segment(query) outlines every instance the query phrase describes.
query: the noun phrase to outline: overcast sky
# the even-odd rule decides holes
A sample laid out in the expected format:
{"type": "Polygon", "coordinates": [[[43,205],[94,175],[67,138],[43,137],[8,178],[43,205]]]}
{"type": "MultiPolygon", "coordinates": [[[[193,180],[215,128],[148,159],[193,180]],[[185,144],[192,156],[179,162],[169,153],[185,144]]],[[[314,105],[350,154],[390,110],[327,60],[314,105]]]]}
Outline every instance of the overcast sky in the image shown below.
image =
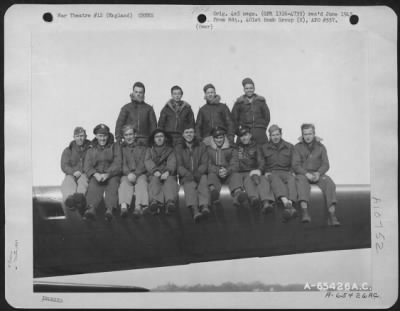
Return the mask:
{"type": "Polygon", "coordinates": [[[370,183],[369,163],[369,109],[367,104],[365,35],[356,31],[324,33],[312,31],[277,31],[195,32],[183,31],[172,35],[163,30],[155,31],[115,31],[92,32],[56,31],[36,32],[32,33],[32,139],[33,185],[58,185],[63,177],[60,167],[60,158],[62,151],[71,141],[73,128],[78,125],[85,127],[91,139],[94,126],[101,122],[109,125],[113,133],[120,108],[129,101],[129,96],[134,81],[142,81],[146,86],[146,102],[153,106],[158,119],[161,109],[170,97],[170,87],[178,83],[184,90],[183,99],[191,104],[195,113],[204,102],[203,86],[211,81],[223,100],[231,109],[235,99],[243,93],[241,82],[243,78],[250,77],[254,80],[257,93],[265,97],[271,113],[271,124],[275,123],[283,127],[283,138],[295,144],[300,134],[300,125],[304,122],[313,122],[327,149],[331,164],[329,174],[339,184],[366,184],[370,183]]]}

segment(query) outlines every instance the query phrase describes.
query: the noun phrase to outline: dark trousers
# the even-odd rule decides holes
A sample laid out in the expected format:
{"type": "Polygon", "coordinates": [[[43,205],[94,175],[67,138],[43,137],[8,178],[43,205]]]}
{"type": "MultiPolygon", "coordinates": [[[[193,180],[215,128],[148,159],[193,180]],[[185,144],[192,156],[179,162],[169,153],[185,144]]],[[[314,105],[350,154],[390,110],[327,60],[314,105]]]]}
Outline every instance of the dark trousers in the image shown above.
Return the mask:
{"type": "MultiPolygon", "coordinates": [[[[325,175],[321,175],[319,180],[315,184],[321,189],[324,195],[327,206],[328,208],[333,204],[337,204],[336,193],[336,185],[329,176],[325,175]]],[[[296,186],[298,194],[298,200],[301,201],[309,202],[310,196],[310,192],[311,188],[309,180],[303,175],[296,175],[296,186]]]]}
{"type": "Polygon", "coordinates": [[[271,184],[272,190],[276,198],[285,197],[293,202],[297,201],[297,194],[295,177],[290,173],[286,171],[273,171],[269,178],[271,184]]]}
{"type": "Polygon", "coordinates": [[[149,178],[148,194],[149,192],[149,201],[151,202],[156,201],[160,203],[165,203],[170,200],[175,202],[177,197],[178,189],[177,181],[175,176],[168,176],[167,180],[162,181],[159,177],[151,176],[149,178]]]}
{"type": "Polygon", "coordinates": [[[220,192],[223,183],[227,183],[231,192],[231,193],[238,188],[243,188],[242,178],[241,177],[239,173],[233,173],[228,176],[228,177],[224,178],[220,178],[217,174],[213,173],[209,173],[208,176],[208,185],[210,186],[214,186],[217,191],[220,192]]]}
{"type": "Polygon", "coordinates": [[[118,191],[120,180],[120,176],[115,176],[110,178],[104,182],[99,182],[93,177],[90,178],[86,199],[87,200],[87,204],[96,209],[103,199],[103,195],[105,192],[105,196],[104,200],[106,209],[116,208],[118,204],[118,191]]]}
{"type": "Polygon", "coordinates": [[[259,182],[257,185],[254,180],[249,174],[249,172],[240,172],[238,173],[234,173],[239,175],[241,180],[242,186],[242,187],[247,193],[250,199],[251,198],[256,198],[261,200],[262,201],[268,200],[269,201],[274,201],[274,197],[269,183],[267,179],[263,176],[259,176],[259,182]]]}
{"type": "Polygon", "coordinates": [[[187,207],[189,206],[196,207],[201,206],[205,206],[209,204],[209,191],[208,186],[207,175],[202,175],[200,180],[197,184],[195,181],[188,181],[183,184],[185,199],[185,203],[187,207]]]}
{"type": "Polygon", "coordinates": [[[88,180],[85,174],[83,174],[77,179],[72,175],[66,175],[63,181],[61,186],[61,190],[63,198],[63,202],[71,195],[75,193],[81,193],[85,195],[87,191],[88,185],[88,180]]]}

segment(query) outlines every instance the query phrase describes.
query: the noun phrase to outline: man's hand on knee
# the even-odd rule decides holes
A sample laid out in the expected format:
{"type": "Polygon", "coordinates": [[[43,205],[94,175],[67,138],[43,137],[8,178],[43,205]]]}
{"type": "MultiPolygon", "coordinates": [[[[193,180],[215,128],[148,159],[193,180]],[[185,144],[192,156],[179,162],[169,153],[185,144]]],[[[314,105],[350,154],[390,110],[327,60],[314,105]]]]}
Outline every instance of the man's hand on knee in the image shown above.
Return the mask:
{"type": "Polygon", "coordinates": [[[131,174],[130,172],[127,176],[128,179],[132,184],[136,182],[136,176],[135,174],[131,172],[131,174]]]}
{"type": "Polygon", "coordinates": [[[305,175],[307,179],[311,182],[314,182],[314,175],[311,173],[307,172],[305,175]]]}

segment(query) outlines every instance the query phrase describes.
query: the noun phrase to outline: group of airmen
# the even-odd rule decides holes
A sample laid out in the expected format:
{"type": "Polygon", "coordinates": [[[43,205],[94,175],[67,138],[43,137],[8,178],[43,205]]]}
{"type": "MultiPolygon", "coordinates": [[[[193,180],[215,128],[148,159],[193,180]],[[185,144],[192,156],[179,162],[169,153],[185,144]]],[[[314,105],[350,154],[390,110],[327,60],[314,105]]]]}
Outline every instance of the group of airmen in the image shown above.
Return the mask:
{"type": "Polygon", "coordinates": [[[84,128],[76,127],[73,133],[74,139],[62,154],[61,167],[65,175],[61,188],[65,205],[80,212],[84,219],[95,220],[97,210],[104,196],[106,220],[111,221],[116,211],[120,211],[120,217],[127,217],[130,210],[136,219],[144,213],[155,215],[159,213],[174,214],[177,205],[179,185],[183,186],[186,206],[191,209],[194,221],[199,222],[210,214],[210,209],[220,204],[220,191],[223,184],[227,184],[233,199],[233,204],[239,208],[253,208],[267,214],[279,205],[283,206],[284,222],[299,216],[294,204],[298,204],[301,220],[304,224],[312,221],[309,211],[310,185],[315,184],[322,189],[328,211],[328,225],[341,226],[336,214],[336,191],[334,182],[327,174],[329,163],[326,148],[315,134],[314,124],[302,124],[300,141],[294,146],[282,139],[282,130],[277,124],[269,127],[270,113],[265,98],[255,93],[254,83],[249,77],[242,81],[244,94],[237,99],[231,112],[226,104],[220,102],[220,97],[211,83],[203,87],[206,102],[199,110],[196,121],[190,104],[182,100],[183,90],[178,86],[171,87],[171,98],[162,109],[158,123],[153,108],[144,101],[145,87],[140,81],[134,84],[130,102],[121,108],[116,124],[115,138],[106,124],[98,124],[93,131],[95,138],[89,142],[84,128]]]}

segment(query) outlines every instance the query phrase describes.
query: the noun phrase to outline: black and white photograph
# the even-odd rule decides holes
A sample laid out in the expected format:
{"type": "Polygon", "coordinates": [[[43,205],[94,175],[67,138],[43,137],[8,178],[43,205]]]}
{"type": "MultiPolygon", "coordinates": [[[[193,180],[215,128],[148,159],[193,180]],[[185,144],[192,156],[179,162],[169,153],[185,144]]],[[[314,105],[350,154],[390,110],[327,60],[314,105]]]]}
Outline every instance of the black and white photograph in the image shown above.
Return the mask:
{"type": "Polygon", "coordinates": [[[397,142],[397,16],[389,7],[216,5],[12,5],[5,14],[4,53],[5,89],[5,270],[7,302],[13,307],[67,308],[388,308],[398,300],[397,142]]]}

